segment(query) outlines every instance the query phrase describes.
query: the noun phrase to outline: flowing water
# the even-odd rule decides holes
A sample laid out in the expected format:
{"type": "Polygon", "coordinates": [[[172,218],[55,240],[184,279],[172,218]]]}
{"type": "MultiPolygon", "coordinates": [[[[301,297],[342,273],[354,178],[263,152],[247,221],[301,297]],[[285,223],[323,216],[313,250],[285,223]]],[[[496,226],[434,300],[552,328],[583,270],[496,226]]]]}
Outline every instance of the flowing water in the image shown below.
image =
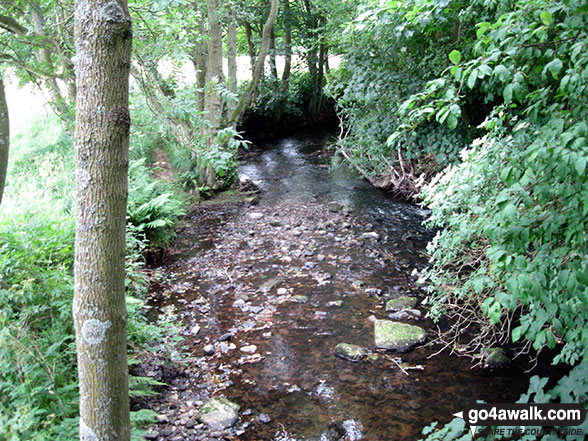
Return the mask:
{"type": "MultiPolygon", "coordinates": [[[[185,223],[178,244],[179,252],[165,267],[180,282],[163,293],[163,304],[175,304],[187,329],[199,325],[197,336],[185,334],[195,359],[193,367],[209,380],[213,372],[223,395],[242,406],[239,440],[418,440],[423,427],[436,420],[445,422],[472,400],[504,402],[515,401],[526,386],[521,366],[491,371],[472,368],[469,360],[443,354],[429,358],[438,349],[426,344],[402,354],[377,353],[377,359],[353,363],[334,356],[333,349],[341,341],[374,350],[373,324],[368,317],[387,318],[384,301],[401,293],[424,298],[413,271],[427,265],[423,252],[432,235],[422,224],[429,212],[416,206],[395,201],[343,167],[330,172],[326,164],[331,161],[322,154],[323,136],[285,138],[268,144],[261,154],[242,161],[240,175],[257,183],[262,189],[258,206],[235,205],[199,207],[185,223]],[[202,347],[209,342],[215,345],[215,356],[203,356],[202,347]],[[398,363],[415,368],[400,370],[398,363]]],[[[426,316],[426,306],[417,305],[424,318],[410,321],[430,331],[436,327],[426,316]]]]}

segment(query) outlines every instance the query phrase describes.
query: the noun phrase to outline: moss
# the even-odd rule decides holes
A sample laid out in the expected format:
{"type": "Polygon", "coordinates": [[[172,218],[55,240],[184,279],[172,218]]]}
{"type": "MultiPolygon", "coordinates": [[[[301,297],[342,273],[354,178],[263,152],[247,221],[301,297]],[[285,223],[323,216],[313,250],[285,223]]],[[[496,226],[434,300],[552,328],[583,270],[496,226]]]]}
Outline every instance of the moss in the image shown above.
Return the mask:
{"type": "Polygon", "coordinates": [[[417,326],[394,322],[387,320],[375,320],[374,327],[375,345],[377,348],[393,350],[403,352],[415,345],[422,342],[426,339],[426,331],[417,326]]]}
{"type": "Polygon", "coordinates": [[[359,346],[351,344],[344,343],[340,343],[335,347],[334,354],[346,360],[356,362],[362,359],[366,356],[366,350],[359,346]]]}
{"type": "Polygon", "coordinates": [[[410,309],[414,307],[417,303],[417,299],[413,297],[402,295],[402,296],[389,300],[386,304],[386,311],[399,311],[405,309],[410,309]]]}

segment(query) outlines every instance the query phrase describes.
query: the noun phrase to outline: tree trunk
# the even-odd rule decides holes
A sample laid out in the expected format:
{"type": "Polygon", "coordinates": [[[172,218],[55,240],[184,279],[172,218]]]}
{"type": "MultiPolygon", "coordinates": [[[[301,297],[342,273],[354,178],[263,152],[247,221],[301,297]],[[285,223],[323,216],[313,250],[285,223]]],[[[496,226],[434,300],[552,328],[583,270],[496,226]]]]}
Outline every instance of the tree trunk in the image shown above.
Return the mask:
{"type": "Polygon", "coordinates": [[[284,70],[282,74],[282,83],[283,89],[287,91],[289,88],[289,80],[291,72],[292,52],[292,45],[291,26],[290,19],[291,21],[290,8],[290,0],[284,0],[284,21],[285,55],[285,59],[284,70]]]}
{"type": "Polygon", "coordinates": [[[210,124],[204,128],[204,133],[207,137],[206,141],[211,146],[220,127],[221,106],[222,104],[217,88],[217,84],[223,84],[224,80],[222,65],[223,60],[222,41],[222,29],[220,17],[220,0],[207,0],[208,24],[208,65],[206,81],[205,106],[206,116],[210,124]]]}
{"type": "Polygon", "coordinates": [[[244,25],[246,36],[248,48],[248,53],[250,58],[251,68],[253,72],[255,65],[255,48],[252,39],[252,30],[251,25],[247,22],[245,22],[244,25]]]}
{"type": "Polygon", "coordinates": [[[270,12],[263,29],[261,47],[255,63],[250,84],[244,92],[239,102],[229,118],[228,125],[235,125],[242,117],[244,112],[255,99],[257,95],[260,81],[263,73],[265,61],[269,48],[271,32],[274,26],[277,17],[279,4],[278,0],[272,0],[270,12]]]}
{"type": "Polygon", "coordinates": [[[130,122],[128,103],[129,97],[129,75],[132,32],[127,0],[77,0],[75,8],[76,83],[77,87],[76,114],[76,193],[75,282],[73,313],[77,347],[80,399],[80,440],[129,441],[130,435],[126,326],[127,315],[125,301],[125,241],[129,136],[130,122]]]}
{"type": "Polygon", "coordinates": [[[205,93],[206,79],[208,67],[208,56],[207,41],[205,37],[207,35],[206,24],[203,16],[200,18],[199,25],[200,40],[196,45],[194,52],[194,62],[196,70],[197,85],[199,90],[198,93],[198,111],[204,111],[205,107],[205,93]]]}
{"type": "Polygon", "coordinates": [[[272,75],[275,80],[278,80],[278,74],[276,60],[276,56],[275,35],[273,27],[270,35],[269,54],[270,68],[272,75]]]}
{"type": "MultiPolygon", "coordinates": [[[[69,119],[71,116],[70,110],[57,82],[56,77],[46,77],[44,82],[54,107],[58,114],[63,117],[69,119]]],[[[45,20],[41,8],[38,4],[33,2],[32,5],[32,11],[33,25],[35,32],[39,35],[46,35],[45,24],[45,20]]],[[[41,65],[45,66],[45,69],[53,69],[53,61],[51,57],[51,51],[45,46],[40,46],[35,52],[37,59],[41,65]]]]}
{"type": "Polygon", "coordinates": [[[237,93],[237,74],[236,51],[236,37],[237,29],[235,20],[231,20],[228,26],[227,35],[227,47],[228,51],[227,55],[228,61],[228,88],[232,93],[237,93]]]}
{"type": "Polygon", "coordinates": [[[9,136],[9,119],[8,108],[4,88],[4,84],[2,78],[0,78],[0,207],[2,201],[7,173],[10,137],[9,136]]]}

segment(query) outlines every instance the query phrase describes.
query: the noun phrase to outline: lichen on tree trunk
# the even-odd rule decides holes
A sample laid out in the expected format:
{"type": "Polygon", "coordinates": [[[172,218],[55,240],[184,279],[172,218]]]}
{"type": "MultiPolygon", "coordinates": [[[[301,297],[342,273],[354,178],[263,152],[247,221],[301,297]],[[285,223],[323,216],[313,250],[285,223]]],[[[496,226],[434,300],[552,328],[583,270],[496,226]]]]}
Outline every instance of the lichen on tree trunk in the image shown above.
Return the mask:
{"type": "Polygon", "coordinates": [[[130,435],[126,331],[125,278],[125,242],[129,135],[128,84],[131,49],[131,23],[126,0],[77,0],[75,8],[76,77],[77,92],[76,109],[76,193],[75,284],[73,311],[77,348],[80,396],[80,439],[84,441],[129,441],[130,435]]]}

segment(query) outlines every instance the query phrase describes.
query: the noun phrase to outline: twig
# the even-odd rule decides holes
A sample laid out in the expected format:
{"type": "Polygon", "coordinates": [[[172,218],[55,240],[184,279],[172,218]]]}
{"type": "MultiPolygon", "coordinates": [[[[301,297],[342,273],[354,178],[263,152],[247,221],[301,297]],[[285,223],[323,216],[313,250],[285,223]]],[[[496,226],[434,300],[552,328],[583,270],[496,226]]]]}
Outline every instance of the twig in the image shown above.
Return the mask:
{"type": "Polygon", "coordinates": [[[409,373],[393,358],[387,355],[385,357],[396,364],[396,365],[405,375],[409,376],[409,373]]]}

